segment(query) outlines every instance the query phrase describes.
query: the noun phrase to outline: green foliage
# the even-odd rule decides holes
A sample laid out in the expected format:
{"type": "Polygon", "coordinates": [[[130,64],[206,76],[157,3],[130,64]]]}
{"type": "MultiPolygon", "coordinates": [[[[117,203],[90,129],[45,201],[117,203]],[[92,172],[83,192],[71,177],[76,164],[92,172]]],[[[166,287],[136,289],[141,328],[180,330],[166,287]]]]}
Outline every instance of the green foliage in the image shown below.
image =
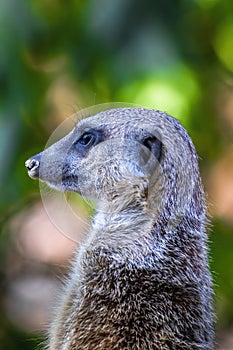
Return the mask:
{"type": "Polygon", "coordinates": [[[232,226],[224,224],[216,220],[213,224],[214,230],[210,238],[211,242],[210,244],[211,248],[211,266],[213,274],[216,294],[215,300],[217,309],[218,321],[220,327],[223,328],[227,326],[231,326],[233,322],[233,306],[232,302],[233,290],[233,253],[233,243],[232,226]]]}

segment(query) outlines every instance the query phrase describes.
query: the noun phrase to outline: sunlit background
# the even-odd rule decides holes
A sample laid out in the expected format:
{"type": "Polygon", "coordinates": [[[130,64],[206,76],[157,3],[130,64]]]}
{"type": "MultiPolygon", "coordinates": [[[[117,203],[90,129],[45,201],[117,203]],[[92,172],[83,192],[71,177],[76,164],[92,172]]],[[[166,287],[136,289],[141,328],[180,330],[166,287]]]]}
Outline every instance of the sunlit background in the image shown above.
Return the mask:
{"type": "MultiPolygon", "coordinates": [[[[200,167],[208,197],[208,207],[213,220],[210,229],[210,255],[216,294],[215,303],[219,346],[219,350],[233,350],[233,34],[233,0],[163,0],[151,1],[115,0],[69,0],[10,0],[0,2],[0,183],[1,228],[0,245],[0,349],[32,349],[40,345],[52,307],[55,290],[60,287],[63,274],[67,271],[67,261],[77,245],[60,234],[50,221],[41,203],[38,183],[28,178],[23,162],[30,156],[42,150],[50,134],[61,122],[75,112],[92,105],[108,102],[129,102],[165,111],[179,119],[187,129],[195,144],[200,157],[200,167]]],[[[87,222],[88,212],[86,204],[77,199],[79,214],[82,225],[68,228],[81,237],[85,230],[83,222],[87,222]]]]}

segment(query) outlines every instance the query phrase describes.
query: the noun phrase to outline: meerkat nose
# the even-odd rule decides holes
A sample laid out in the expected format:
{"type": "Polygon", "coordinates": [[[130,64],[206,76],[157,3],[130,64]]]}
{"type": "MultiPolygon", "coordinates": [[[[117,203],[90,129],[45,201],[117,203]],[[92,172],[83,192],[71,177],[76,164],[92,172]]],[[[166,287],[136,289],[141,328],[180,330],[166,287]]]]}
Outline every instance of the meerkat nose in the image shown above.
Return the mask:
{"type": "Polygon", "coordinates": [[[28,171],[28,175],[32,178],[34,179],[38,179],[39,177],[40,159],[41,158],[40,154],[37,155],[29,159],[25,162],[25,165],[28,171]]]}

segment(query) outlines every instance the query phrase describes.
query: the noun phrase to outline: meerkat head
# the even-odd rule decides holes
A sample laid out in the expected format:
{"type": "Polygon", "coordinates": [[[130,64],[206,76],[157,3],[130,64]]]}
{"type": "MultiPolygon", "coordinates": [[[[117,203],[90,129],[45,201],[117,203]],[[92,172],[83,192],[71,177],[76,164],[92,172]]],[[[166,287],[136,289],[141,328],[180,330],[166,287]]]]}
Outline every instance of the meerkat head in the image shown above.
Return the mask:
{"type": "Polygon", "coordinates": [[[160,160],[162,152],[162,145],[161,138],[158,132],[156,134],[144,128],[143,125],[135,121],[133,113],[126,121],[121,110],[115,110],[111,115],[107,112],[103,112],[95,116],[81,120],[68,135],[42,152],[25,161],[29,176],[35,179],[39,179],[45,182],[50,186],[58,190],[79,192],[82,195],[93,199],[106,198],[110,199],[126,191],[130,186],[133,188],[136,184],[145,183],[154,172],[160,160]]]}
{"type": "Polygon", "coordinates": [[[193,190],[199,177],[195,149],[189,137],[183,127],[173,118],[161,112],[142,108],[120,108],[105,111],[80,121],[68,135],[39,154],[30,158],[25,162],[30,177],[44,181],[53,188],[63,191],[72,191],[80,193],[83,197],[112,203],[117,200],[125,206],[130,205],[145,205],[162,209],[168,200],[171,209],[171,202],[181,210],[188,201],[187,197],[193,197],[193,190]]]}

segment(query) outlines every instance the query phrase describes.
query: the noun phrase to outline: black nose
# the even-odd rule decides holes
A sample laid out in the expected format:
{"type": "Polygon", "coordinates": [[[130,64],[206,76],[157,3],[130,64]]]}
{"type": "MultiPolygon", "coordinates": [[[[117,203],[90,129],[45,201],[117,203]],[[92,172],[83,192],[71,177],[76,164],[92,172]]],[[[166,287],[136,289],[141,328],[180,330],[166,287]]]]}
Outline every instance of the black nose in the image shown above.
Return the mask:
{"type": "Polygon", "coordinates": [[[40,165],[41,153],[38,154],[32,157],[25,162],[25,165],[28,171],[28,175],[32,178],[37,179],[39,178],[39,171],[40,165]]]}

